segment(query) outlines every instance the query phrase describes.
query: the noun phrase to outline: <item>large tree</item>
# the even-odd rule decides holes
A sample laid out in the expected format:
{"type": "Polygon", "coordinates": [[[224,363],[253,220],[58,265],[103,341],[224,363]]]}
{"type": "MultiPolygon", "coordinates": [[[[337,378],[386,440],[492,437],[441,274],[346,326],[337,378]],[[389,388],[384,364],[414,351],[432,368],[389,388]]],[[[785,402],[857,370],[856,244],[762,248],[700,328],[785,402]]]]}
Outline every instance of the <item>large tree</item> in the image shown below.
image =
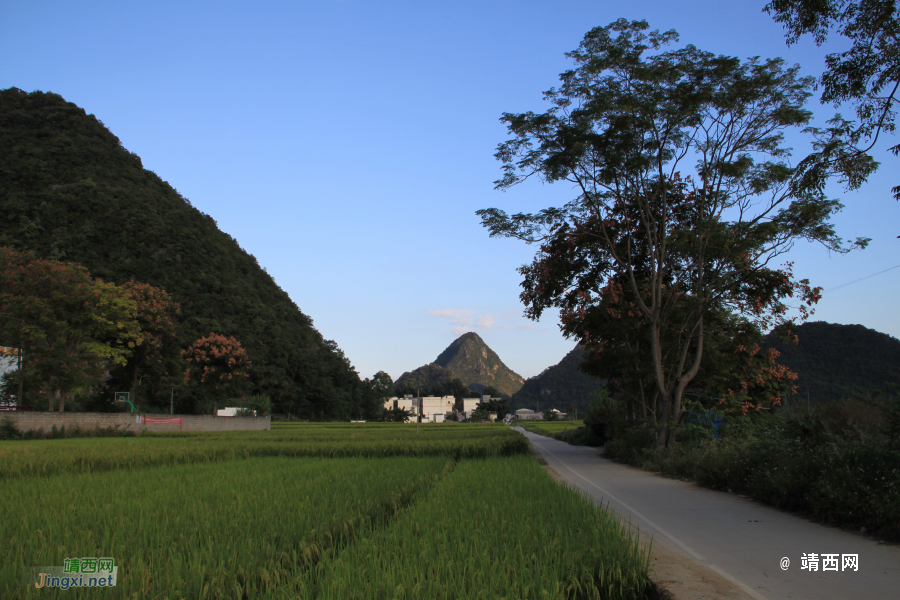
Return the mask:
{"type": "Polygon", "coordinates": [[[137,307],[125,291],[116,285],[92,278],[84,267],[71,263],[39,259],[32,253],[0,248],[0,312],[20,323],[20,343],[29,372],[47,392],[49,411],[54,409],[54,396],[60,397],[59,410],[63,411],[68,393],[100,383],[106,368],[116,364],[124,364],[131,349],[143,340],[136,317],[137,307]]]}
{"type": "Polygon", "coordinates": [[[172,361],[178,354],[175,320],[180,311],[179,305],[163,290],[147,284],[131,280],[122,286],[137,307],[136,317],[142,333],[142,341],[132,349],[130,364],[132,379],[131,397],[134,404],[138,405],[138,389],[141,371],[148,366],[156,367],[163,377],[174,375],[172,361]]]}
{"type": "Polygon", "coordinates": [[[185,374],[185,382],[194,380],[212,394],[214,403],[213,415],[217,415],[217,407],[220,393],[224,391],[236,391],[241,378],[248,378],[252,364],[246,352],[237,339],[213,333],[194,342],[182,353],[188,365],[185,374]]]}
{"type": "MultiPolygon", "coordinates": [[[[896,0],[772,0],[764,9],[786,28],[788,44],[795,44],[803,35],[810,34],[818,45],[822,45],[831,34],[838,34],[850,42],[848,50],[827,54],[826,69],[819,79],[822,91],[821,103],[837,106],[848,103],[854,107],[857,120],[851,121],[838,114],[829,123],[829,128],[815,129],[817,150],[798,165],[803,175],[797,183],[809,187],[821,187],[830,176],[838,174],[850,190],[859,187],[878,165],[869,154],[882,133],[893,134],[900,86],[900,15],[896,0]]],[[[900,200],[900,185],[891,189],[896,199],[900,200]]],[[[900,153],[900,144],[888,149],[896,156],[900,153]]]]}
{"type": "Polygon", "coordinates": [[[784,299],[799,293],[810,306],[819,291],[793,279],[789,269],[772,265],[797,239],[820,242],[832,251],[846,251],[828,219],[842,206],[817,188],[797,189],[782,135],[788,129],[805,127],[811,116],[804,106],[814,82],[798,76],[798,67],[786,68],[781,59],[742,61],[691,47],[662,51],[678,39],[676,32],[649,31],[647,22],[622,20],[589,31],[578,49],[567,54],[576,66],[561,75],[561,87],[544,93],[552,106],[546,113],[505,113],[502,118],[513,137],[499,146],[496,156],[504,165],[504,176],[496,186],[506,190],[533,176],[545,182],[565,181],[576,188],[576,197],[564,207],[511,215],[497,208],[477,211],[492,236],[513,237],[541,245],[532,267],[522,267],[526,314],[536,320],[547,306],[563,307],[563,330],[590,343],[592,334],[567,321],[584,319],[585,308],[604,303],[617,285],[628,290],[631,317],[639,321],[645,343],[643,360],[649,365],[660,408],[658,446],[670,446],[684,413],[684,393],[703,367],[706,345],[723,313],[733,313],[759,329],[787,323],[784,299]],[[571,247],[579,252],[578,260],[554,265],[553,257],[571,247]]]}

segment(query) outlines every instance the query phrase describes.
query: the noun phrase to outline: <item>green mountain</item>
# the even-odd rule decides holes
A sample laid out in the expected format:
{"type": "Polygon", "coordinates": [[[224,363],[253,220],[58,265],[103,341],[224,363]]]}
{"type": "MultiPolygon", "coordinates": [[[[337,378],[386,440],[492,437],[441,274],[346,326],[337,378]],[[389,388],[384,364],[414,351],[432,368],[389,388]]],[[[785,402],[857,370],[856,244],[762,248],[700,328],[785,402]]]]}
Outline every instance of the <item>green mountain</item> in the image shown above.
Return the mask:
{"type": "Polygon", "coordinates": [[[395,383],[395,388],[399,388],[424,390],[428,390],[436,386],[441,386],[446,384],[457,378],[455,374],[450,370],[433,363],[418,368],[411,372],[404,372],[395,383]]]}
{"type": "Polygon", "coordinates": [[[521,389],[512,396],[511,405],[514,409],[523,408],[538,409],[556,408],[566,412],[573,406],[583,409],[587,407],[594,393],[604,385],[603,381],[582,372],[578,369],[586,354],[580,345],[576,345],[559,363],[546,369],[538,375],[525,381],[521,389]]]}
{"type": "Polygon", "coordinates": [[[457,377],[472,390],[481,391],[488,386],[492,386],[502,394],[510,396],[520,389],[524,381],[523,378],[505,366],[496,353],[473,331],[459,337],[444,350],[433,363],[419,368],[412,372],[406,372],[397,379],[395,386],[407,386],[410,381],[421,382],[423,388],[457,377]]]}
{"type": "Polygon", "coordinates": [[[889,335],[858,325],[845,325],[822,322],[808,322],[798,326],[798,344],[785,344],[779,341],[771,334],[766,338],[766,346],[777,349],[781,354],[777,361],[787,366],[800,376],[795,382],[800,390],[787,402],[805,402],[808,395],[811,401],[836,400],[855,392],[865,394],[872,391],[887,391],[887,384],[900,384],[900,341],[889,335]]]}
{"type": "MultiPolygon", "coordinates": [[[[0,93],[0,246],[32,251],[45,258],[77,262],[88,268],[94,276],[119,284],[134,279],[165,289],[181,306],[180,337],[183,346],[211,332],[237,337],[252,360],[251,392],[271,395],[274,409],[319,418],[358,413],[356,399],[361,381],[335,342],[325,340],[306,316],[255,260],[231,236],[219,230],[214,219],[196,209],[170,185],[143,167],[140,158],[123,147],[120,142],[97,118],[57,94],[7,89],[0,93]]],[[[161,389],[155,389],[156,400],[168,407],[168,387],[163,398],[161,389]]],[[[153,401],[153,378],[142,385],[153,401]]],[[[187,391],[175,390],[180,401],[187,391]]]]}

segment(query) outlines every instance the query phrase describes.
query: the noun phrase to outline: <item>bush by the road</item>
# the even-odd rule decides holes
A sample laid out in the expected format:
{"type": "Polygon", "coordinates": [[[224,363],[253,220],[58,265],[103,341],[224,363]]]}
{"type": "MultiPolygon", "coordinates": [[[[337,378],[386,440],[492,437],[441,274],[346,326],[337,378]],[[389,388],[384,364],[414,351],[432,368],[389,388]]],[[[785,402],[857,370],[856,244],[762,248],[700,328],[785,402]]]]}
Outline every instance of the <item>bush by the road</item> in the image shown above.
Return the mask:
{"type": "Polygon", "coordinates": [[[615,460],[657,471],[668,476],[691,480],[709,488],[743,494],[775,507],[801,513],[828,524],[867,530],[890,540],[900,540],[900,451],[890,440],[885,413],[892,409],[888,404],[855,399],[809,409],[784,410],[774,415],[761,415],[729,430],[721,438],[681,444],[664,456],[654,453],[654,430],[649,427],[636,427],[619,431],[616,438],[605,444],[605,455],[615,460]]]}

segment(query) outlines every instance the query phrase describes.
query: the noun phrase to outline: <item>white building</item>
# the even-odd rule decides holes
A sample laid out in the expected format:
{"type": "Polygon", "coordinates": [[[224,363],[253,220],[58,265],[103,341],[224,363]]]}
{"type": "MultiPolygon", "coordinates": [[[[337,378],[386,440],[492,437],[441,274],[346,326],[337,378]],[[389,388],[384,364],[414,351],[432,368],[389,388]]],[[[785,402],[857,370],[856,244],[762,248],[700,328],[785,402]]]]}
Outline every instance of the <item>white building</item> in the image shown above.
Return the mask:
{"type": "MultiPolygon", "coordinates": [[[[484,395],[479,398],[467,398],[463,399],[463,411],[466,417],[467,418],[471,418],[472,413],[476,410],[479,403],[488,403],[492,398],[488,395],[484,395]]],[[[491,421],[496,419],[496,413],[490,413],[489,413],[488,417],[491,421]],[[493,414],[494,417],[489,416],[493,414]]],[[[493,398],[493,400],[498,400],[501,398],[493,398]]]]}
{"type": "Polygon", "coordinates": [[[476,410],[478,403],[482,402],[482,399],[478,398],[464,398],[463,401],[463,411],[468,417],[476,410]]]}
{"type": "Polygon", "coordinates": [[[396,397],[387,399],[384,403],[384,408],[387,410],[398,408],[408,411],[414,416],[406,422],[416,422],[415,416],[418,415],[421,409],[423,423],[436,422],[443,422],[445,414],[452,412],[455,401],[454,396],[434,397],[418,397],[406,396],[402,398],[396,397]]]}
{"type": "Polygon", "coordinates": [[[539,420],[543,418],[543,415],[532,410],[523,408],[515,411],[515,418],[522,420],[539,420]]]}
{"type": "Polygon", "coordinates": [[[16,348],[8,347],[0,347],[0,375],[17,370],[18,351],[16,348]]]}

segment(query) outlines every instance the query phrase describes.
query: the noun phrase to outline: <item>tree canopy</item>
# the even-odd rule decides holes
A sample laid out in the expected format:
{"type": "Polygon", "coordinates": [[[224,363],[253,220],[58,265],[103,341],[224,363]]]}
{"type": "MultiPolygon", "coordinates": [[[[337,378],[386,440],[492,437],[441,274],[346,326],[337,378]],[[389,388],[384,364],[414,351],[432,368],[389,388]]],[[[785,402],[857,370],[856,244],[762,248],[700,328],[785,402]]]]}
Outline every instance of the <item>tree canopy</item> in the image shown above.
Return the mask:
{"type": "MultiPolygon", "coordinates": [[[[548,307],[560,307],[562,332],[583,342],[589,352],[605,351],[624,357],[623,371],[637,381],[647,368],[658,408],[659,446],[670,446],[685,412],[684,395],[701,372],[712,340],[747,331],[737,346],[752,347],[762,329],[777,327],[789,334],[786,297],[800,298],[805,310],[817,301],[820,290],[793,278],[789,264],[776,268],[773,263],[799,239],[816,242],[835,252],[848,251],[828,220],[842,206],[817,188],[798,188],[783,140],[785,130],[807,126],[811,113],[804,108],[814,82],[778,59],[739,59],[711,54],[691,45],[675,50],[663,50],[679,39],[675,31],[650,31],[647,22],[622,20],[589,31],[577,50],[567,54],[576,66],[560,75],[561,85],[544,93],[552,108],[543,113],[504,113],[502,118],[513,138],[499,145],[496,157],[503,163],[504,175],[495,185],[504,191],[533,176],[548,183],[564,181],[574,186],[577,196],[563,207],[510,215],[496,208],[477,211],[492,236],[512,237],[540,245],[532,264],[520,268],[526,314],[537,320],[548,307]]],[[[868,240],[861,238],[851,245],[864,246],[868,240]]],[[[772,372],[780,380],[789,375],[772,372]]]]}
{"type": "MultiPolygon", "coordinates": [[[[803,176],[798,182],[807,187],[821,187],[830,176],[838,174],[849,189],[858,188],[879,165],[869,154],[882,133],[890,134],[896,130],[895,116],[900,82],[900,14],[895,0],[772,0],[764,9],[786,28],[788,44],[795,44],[803,35],[811,35],[818,46],[822,44],[834,33],[851,42],[847,50],[827,54],[826,69],[818,80],[822,88],[821,103],[837,106],[848,103],[853,106],[857,120],[851,121],[838,114],[829,122],[829,128],[813,129],[817,138],[816,151],[800,163],[799,169],[803,176]]],[[[892,189],[895,199],[900,200],[900,184],[892,189]]],[[[900,153],[899,143],[888,150],[896,156],[900,153]]]]}
{"type": "Polygon", "coordinates": [[[53,411],[55,396],[60,398],[59,411],[63,410],[68,392],[98,384],[102,379],[104,368],[113,365],[124,365],[135,346],[144,342],[137,316],[137,305],[125,289],[92,277],[84,267],[72,263],[40,259],[30,252],[19,252],[0,247],[0,312],[5,318],[0,321],[0,336],[12,338],[23,352],[24,366],[18,377],[23,377],[26,369],[34,382],[44,389],[49,409],[53,411]]]}

